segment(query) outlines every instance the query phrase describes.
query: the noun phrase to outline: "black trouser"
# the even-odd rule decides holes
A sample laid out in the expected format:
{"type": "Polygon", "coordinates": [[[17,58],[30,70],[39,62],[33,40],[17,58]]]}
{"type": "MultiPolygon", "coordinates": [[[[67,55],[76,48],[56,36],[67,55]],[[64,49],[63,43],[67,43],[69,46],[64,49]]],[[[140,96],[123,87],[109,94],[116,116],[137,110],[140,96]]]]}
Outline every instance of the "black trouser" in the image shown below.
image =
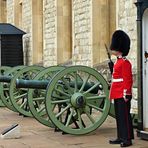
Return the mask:
{"type": "Polygon", "coordinates": [[[119,98],[121,99],[115,99],[114,103],[115,109],[116,120],[117,128],[117,136],[120,140],[125,141],[129,140],[134,139],[134,134],[133,129],[132,120],[130,112],[131,104],[131,100],[130,100],[127,102],[125,102],[123,98],[119,98]]]}

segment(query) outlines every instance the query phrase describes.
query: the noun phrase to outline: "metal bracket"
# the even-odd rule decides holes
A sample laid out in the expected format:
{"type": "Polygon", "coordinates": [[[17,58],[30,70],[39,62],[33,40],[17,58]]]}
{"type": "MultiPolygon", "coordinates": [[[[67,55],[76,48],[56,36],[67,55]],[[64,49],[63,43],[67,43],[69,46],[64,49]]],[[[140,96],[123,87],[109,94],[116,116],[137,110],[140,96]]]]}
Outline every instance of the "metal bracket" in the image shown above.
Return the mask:
{"type": "Polygon", "coordinates": [[[145,58],[145,63],[147,63],[148,59],[148,52],[146,50],[144,54],[145,58]]]}

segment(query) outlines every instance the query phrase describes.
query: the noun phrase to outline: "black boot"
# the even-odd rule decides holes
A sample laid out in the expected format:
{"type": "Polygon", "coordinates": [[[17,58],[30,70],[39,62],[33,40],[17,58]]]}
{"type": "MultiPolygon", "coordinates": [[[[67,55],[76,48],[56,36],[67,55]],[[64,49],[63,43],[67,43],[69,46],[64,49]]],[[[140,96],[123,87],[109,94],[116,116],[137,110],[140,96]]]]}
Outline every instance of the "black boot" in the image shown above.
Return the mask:
{"type": "Polygon", "coordinates": [[[109,143],[112,144],[120,144],[122,141],[121,140],[117,138],[118,139],[110,140],[109,139],[109,143]]]}
{"type": "Polygon", "coordinates": [[[123,147],[127,147],[132,145],[132,141],[130,140],[122,142],[121,142],[120,146],[123,147]]]}

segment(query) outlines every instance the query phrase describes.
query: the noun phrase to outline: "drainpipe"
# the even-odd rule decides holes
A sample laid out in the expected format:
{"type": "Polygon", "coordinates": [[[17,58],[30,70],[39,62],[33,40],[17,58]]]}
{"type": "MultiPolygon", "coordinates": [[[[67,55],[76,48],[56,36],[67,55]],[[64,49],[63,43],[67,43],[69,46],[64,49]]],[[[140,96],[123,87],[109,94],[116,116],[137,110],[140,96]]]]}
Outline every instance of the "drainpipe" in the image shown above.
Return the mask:
{"type": "Polygon", "coordinates": [[[137,70],[138,86],[138,130],[143,130],[143,69],[142,71],[143,67],[143,58],[142,37],[142,14],[141,7],[143,2],[136,2],[135,4],[137,7],[137,67],[138,65],[137,70]]]}

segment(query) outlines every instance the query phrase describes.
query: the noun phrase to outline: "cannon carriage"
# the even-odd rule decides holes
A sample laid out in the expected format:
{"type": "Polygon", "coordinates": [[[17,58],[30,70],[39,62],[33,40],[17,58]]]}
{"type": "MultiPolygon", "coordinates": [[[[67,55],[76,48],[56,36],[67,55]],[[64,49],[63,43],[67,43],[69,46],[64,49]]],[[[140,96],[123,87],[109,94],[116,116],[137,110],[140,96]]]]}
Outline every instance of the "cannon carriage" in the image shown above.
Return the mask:
{"type": "MultiPolygon", "coordinates": [[[[72,66],[70,67],[54,66],[47,68],[40,67],[34,66],[24,67],[17,71],[18,72],[13,72],[14,76],[10,76],[11,72],[7,72],[10,74],[0,76],[0,86],[4,87],[7,83],[7,89],[8,93],[4,95],[4,89],[2,89],[1,93],[2,102],[5,98],[5,106],[12,110],[16,111],[25,116],[32,116],[45,126],[58,128],[65,133],[80,135],[89,133],[100,127],[107,117],[109,115],[115,117],[113,104],[109,101],[108,97],[109,93],[109,86],[107,82],[101,74],[96,70],[86,66],[72,66]]],[[[136,124],[136,115],[133,115],[133,120],[135,126],[136,124]]]]}

